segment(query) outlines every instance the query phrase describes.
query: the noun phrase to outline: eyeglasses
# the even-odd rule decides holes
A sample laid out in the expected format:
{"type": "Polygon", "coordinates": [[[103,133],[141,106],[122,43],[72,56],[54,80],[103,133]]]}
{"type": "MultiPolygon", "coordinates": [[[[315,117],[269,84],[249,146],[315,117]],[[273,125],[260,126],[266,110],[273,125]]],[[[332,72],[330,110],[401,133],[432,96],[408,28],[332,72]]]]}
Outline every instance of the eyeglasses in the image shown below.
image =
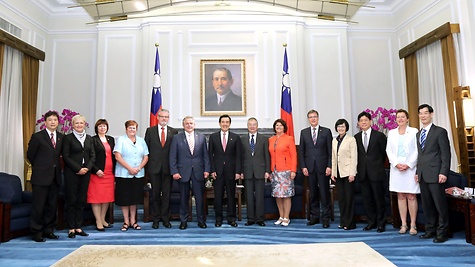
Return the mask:
{"type": "Polygon", "coordinates": [[[318,116],[310,116],[307,118],[312,119],[318,118],[318,116]]]}
{"type": "Polygon", "coordinates": [[[161,116],[159,115],[160,118],[169,118],[169,116],[161,116]]]}

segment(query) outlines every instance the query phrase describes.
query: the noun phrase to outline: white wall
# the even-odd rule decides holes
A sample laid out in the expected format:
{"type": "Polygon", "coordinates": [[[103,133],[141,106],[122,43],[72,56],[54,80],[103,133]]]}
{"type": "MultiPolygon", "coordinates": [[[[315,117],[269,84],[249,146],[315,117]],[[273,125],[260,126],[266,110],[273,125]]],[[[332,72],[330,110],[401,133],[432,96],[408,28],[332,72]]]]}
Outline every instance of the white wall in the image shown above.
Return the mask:
{"type": "Polygon", "coordinates": [[[6,0],[1,3],[0,15],[23,29],[22,39],[46,51],[46,59],[41,69],[38,115],[49,109],[69,108],[83,113],[92,125],[97,118],[108,118],[112,135],[123,135],[123,124],[128,118],[137,120],[142,134],[148,124],[155,49],[154,43],[159,43],[164,107],[171,110],[171,125],[179,127],[182,116],[193,115],[199,128],[218,127],[217,117],[200,116],[200,59],[238,58],[246,60],[246,74],[247,116],[233,116],[233,128],[245,127],[247,118],[254,115],[258,118],[261,127],[271,127],[274,120],[279,117],[283,49],[282,44],[287,43],[295,128],[297,138],[301,129],[307,125],[306,112],[313,108],[320,112],[320,123],[332,129],[335,121],[343,117],[350,121],[352,132],[356,133],[356,115],[365,108],[407,108],[403,62],[398,57],[399,49],[447,21],[460,23],[463,35],[464,71],[467,83],[471,82],[474,63],[472,47],[474,37],[469,29],[473,22],[474,4],[470,1],[445,0],[405,1],[405,5],[396,7],[395,12],[376,15],[369,12],[362,12],[354,17],[359,24],[349,26],[343,23],[293,17],[259,16],[195,16],[161,17],[87,26],[88,16],[56,16],[47,14],[33,5],[25,5],[24,1],[6,0]]]}

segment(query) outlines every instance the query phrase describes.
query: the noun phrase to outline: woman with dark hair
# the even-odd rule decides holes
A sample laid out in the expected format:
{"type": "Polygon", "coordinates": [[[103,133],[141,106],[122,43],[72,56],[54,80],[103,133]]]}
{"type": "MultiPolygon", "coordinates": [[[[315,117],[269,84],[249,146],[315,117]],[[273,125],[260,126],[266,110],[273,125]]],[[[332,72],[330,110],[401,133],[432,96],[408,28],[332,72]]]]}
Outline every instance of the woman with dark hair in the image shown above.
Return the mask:
{"type": "Polygon", "coordinates": [[[338,191],[340,214],[340,224],[339,228],[346,230],[356,229],[356,224],[354,216],[354,199],[355,187],[354,183],[357,170],[357,146],[355,138],[352,136],[347,134],[350,125],[346,119],[338,119],[335,124],[335,131],[339,134],[332,142],[332,173],[331,178],[336,184],[338,191]]]}
{"type": "Polygon", "coordinates": [[[116,161],[112,151],[114,150],[115,142],[114,138],[106,134],[109,129],[109,125],[106,119],[99,119],[95,124],[95,131],[96,135],[92,137],[96,156],[96,159],[93,166],[87,195],[87,202],[91,204],[96,221],[96,230],[102,231],[113,226],[106,222],[105,218],[109,205],[109,203],[114,202],[114,173],[116,161]]]}
{"type": "Polygon", "coordinates": [[[279,212],[279,219],[273,224],[277,225],[288,226],[290,222],[291,197],[295,195],[294,180],[296,176],[297,162],[297,153],[294,138],[286,134],[288,128],[286,122],[282,119],[278,119],[273,123],[273,128],[276,135],[269,138],[269,147],[272,176],[271,174],[272,196],[276,198],[276,202],[279,212]]]}
{"type": "Polygon", "coordinates": [[[416,220],[418,206],[416,194],[420,194],[420,189],[419,184],[415,181],[414,177],[416,173],[417,160],[418,156],[417,143],[417,135],[418,129],[408,126],[409,120],[409,115],[407,111],[403,109],[399,109],[396,113],[396,120],[398,127],[389,131],[386,151],[390,164],[390,177],[389,190],[393,192],[397,192],[398,200],[398,205],[400,216],[402,223],[399,233],[404,234],[409,230],[410,235],[417,235],[416,220]],[[407,224],[407,213],[409,209],[410,219],[410,230],[407,224]]]}
{"type": "Polygon", "coordinates": [[[91,170],[95,161],[95,152],[92,137],[86,133],[85,129],[86,125],[85,117],[81,115],[75,115],[72,119],[73,132],[65,136],[63,140],[63,147],[62,154],[65,165],[64,170],[64,177],[67,208],[67,221],[69,228],[68,237],[74,239],[76,235],[85,236],[89,236],[81,229],[83,222],[83,213],[87,198],[87,194],[90,178],[91,170]]]}
{"type": "Polygon", "coordinates": [[[138,204],[143,204],[143,178],[145,174],[143,167],[147,164],[149,151],[144,139],[135,135],[138,129],[137,121],[129,120],[125,122],[126,135],[118,138],[117,143],[113,151],[117,162],[115,171],[116,181],[116,185],[115,204],[121,207],[124,218],[124,223],[121,229],[123,232],[128,230],[129,226],[136,230],[141,230],[141,226],[137,222],[136,213],[138,204]]]}

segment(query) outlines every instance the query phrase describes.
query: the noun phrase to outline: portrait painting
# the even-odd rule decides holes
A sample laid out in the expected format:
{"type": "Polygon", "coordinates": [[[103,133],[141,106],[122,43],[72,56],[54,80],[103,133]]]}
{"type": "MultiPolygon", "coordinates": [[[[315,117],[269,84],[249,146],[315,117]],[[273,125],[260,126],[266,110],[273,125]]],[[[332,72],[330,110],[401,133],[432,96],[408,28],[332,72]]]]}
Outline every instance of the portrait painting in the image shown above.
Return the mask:
{"type": "Polygon", "coordinates": [[[234,115],[246,115],[246,94],[245,71],[245,59],[202,59],[200,68],[201,96],[201,116],[219,116],[223,114],[234,115]]]}

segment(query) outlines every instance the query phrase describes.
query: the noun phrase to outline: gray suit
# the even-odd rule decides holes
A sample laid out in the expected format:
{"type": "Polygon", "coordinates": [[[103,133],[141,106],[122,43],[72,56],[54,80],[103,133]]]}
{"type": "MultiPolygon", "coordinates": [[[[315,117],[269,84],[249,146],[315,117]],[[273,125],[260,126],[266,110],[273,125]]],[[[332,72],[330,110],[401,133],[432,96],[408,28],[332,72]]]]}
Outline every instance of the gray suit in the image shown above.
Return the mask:
{"type": "Polygon", "coordinates": [[[193,155],[190,151],[186,136],[184,132],[172,136],[173,138],[170,148],[169,160],[170,162],[170,174],[173,175],[179,173],[182,178],[178,180],[180,183],[180,222],[186,222],[188,218],[188,204],[190,189],[190,181],[192,181],[192,190],[195,197],[198,222],[204,223],[204,192],[205,188],[204,183],[204,172],[210,172],[210,161],[205,136],[201,134],[194,132],[194,150],[193,155]]]}
{"type": "Polygon", "coordinates": [[[451,154],[447,131],[443,128],[432,124],[427,134],[424,149],[421,148],[420,141],[420,136],[421,132],[417,133],[418,160],[417,163],[417,173],[420,183],[422,204],[426,221],[426,232],[428,233],[447,236],[448,225],[449,223],[448,210],[444,184],[439,183],[439,174],[442,174],[449,178],[451,154]]]}
{"type": "Polygon", "coordinates": [[[264,222],[264,204],[265,172],[270,173],[270,157],[268,147],[268,137],[258,134],[255,137],[255,144],[254,155],[251,151],[250,140],[250,134],[241,137],[243,161],[242,160],[243,166],[244,184],[246,192],[247,214],[247,218],[248,222],[264,222]]]}

